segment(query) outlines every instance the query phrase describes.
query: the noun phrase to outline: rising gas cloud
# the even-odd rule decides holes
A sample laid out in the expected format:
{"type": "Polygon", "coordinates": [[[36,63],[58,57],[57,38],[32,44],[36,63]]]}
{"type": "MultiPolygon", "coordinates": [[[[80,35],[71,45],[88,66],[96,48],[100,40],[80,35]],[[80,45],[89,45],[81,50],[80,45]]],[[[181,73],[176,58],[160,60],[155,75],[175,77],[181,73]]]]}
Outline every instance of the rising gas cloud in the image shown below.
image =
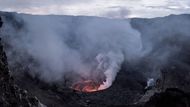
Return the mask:
{"type": "Polygon", "coordinates": [[[140,33],[133,29],[130,25],[129,20],[117,20],[101,18],[91,17],[93,18],[85,17],[55,16],[37,16],[21,14],[11,13],[5,14],[4,13],[3,17],[4,24],[2,30],[1,35],[5,42],[7,46],[7,53],[10,65],[14,67],[19,63],[24,64],[32,70],[26,71],[34,76],[38,76],[42,80],[48,82],[52,82],[63,81],[66,74],[74,74],[78,76],[72,77],[74,82],[83,78],[88,78],[96,80],[97,76],[101,80],[105,80],[99,89],[102,89],[110,87],[120,69],[121,65],[125,60],[128,61],[136,60],[142,48],[141,38],[140,33]]]}
{"type": "MultiPolygon", "coordinates": [[[[171,61],[175,61],[179,62],[176,55],[185,47],[189,39],[188,27],[184,27],[184,29],[180,29],[176,24],[179,19],[171,18],[172,20],[168,21],[160,20],[155,20],[155,22],[147,22],[144,19],[137,28],[140,29],[140,33],[131,27],[129,19],[123,20],[111,19],[92,17],[53,16],[49,15],[45,16],[40,16],[11,13],[1,13],[4,23],[1,32],[1,36],[5,44],[9,64],[11,68],[18,68],[18,66],[23,66],[19,68],[25,69],[28,68],[26,71],[34,77],[38,77],[40,79],[49,83],[56,82],[63,82],[63,80],[68,79],[74,82],[90,79],[101,83],[99,90],[107,88],[111,86],[117,74],[120,70],[123,63],[126,62],[136,68],[139,72],[144,73],[147,78],[159,78],[160,70],[171,61]]],[[[182,18],[188,22],[187,17],[182,18]]],[[[184,21],[184,26],[189,24],[184,21]]],[[[124,65],[127,67],[130,65],[124,65]]]]}

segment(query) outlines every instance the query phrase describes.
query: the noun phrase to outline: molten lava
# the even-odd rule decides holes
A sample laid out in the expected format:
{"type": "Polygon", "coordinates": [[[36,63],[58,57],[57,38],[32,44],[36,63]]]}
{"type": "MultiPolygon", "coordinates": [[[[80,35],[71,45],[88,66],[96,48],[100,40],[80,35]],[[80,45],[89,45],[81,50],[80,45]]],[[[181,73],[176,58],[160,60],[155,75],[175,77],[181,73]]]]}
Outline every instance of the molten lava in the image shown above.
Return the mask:
{"type": "Polygon", "coordinates": [[[92,92],[99,91],[99,88],[101,84],[98,83],[93,81],[94,80],[83,80],[85,81],[81,81],[76,83],[72,86],[73,89],[78,91],[85,92],[92,92]]]}

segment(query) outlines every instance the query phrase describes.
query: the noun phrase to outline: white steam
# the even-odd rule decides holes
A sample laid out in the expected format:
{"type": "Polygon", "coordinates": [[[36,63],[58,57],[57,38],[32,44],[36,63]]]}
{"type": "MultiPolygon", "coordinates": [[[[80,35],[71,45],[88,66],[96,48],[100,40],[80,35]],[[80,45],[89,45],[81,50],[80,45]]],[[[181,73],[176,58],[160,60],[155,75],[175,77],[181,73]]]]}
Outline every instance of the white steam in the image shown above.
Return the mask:
{"type": "MultiPolygon", "coordinates": [[[[7,46],[6,51],[10,67],[14,69],[14,67],[20,64],[29,68],[28,72],[33,75],[47,82],[62,82],[65,78],[69,78],[74,81],[77,81],[81,79],[90,79],[99,81],[103,82],[99,89],[104,89],[110,87],[120,69],[121,65],[124,61],[135,69],[143,73],[146,77],[150,77],[156,80],[162,68],[171,62],[179,62],[178,53],[186,47],[188,47],[190,38],[189,33],[189,17],[183,16],[171,18],[173,17],[157,19],[153,21],[144,20],[144,19],[132,21],[142,35],[131,27],[129,20],[117,20],[93,17],[82,17],[60,16],[37,16],[9,13],[3,14],[3,27],[0,34],[3,40],[7,46]],[[104,76],[107,78],[104,82],[104,77],[104,76]],[[67,76],[68,74],[74,77],[67,76]]],[[[125,65],[127,69],[129,65],[125,65]]]]}
{"type": "Polygon", "coordinates": [[[100,85],[99,90],[102,90],[110,87],[111,86],[113,81],[114,81],[117,74],[117,72],[119,72],[121,64],[123,63],[124,59],[124,57],[122,53],[116,53],[110,52],[106,54],[100,54],[96,57],[99,64],[98,66],[98,70],[102,70],[104,73],[106,77],[106,81],[102,83],[104,84],[100,85]]]}
{"type": "MultiPolygon", "coordinates": [[[[135,60],[140,53],[142,46],[140,34],[135,30],[131,27],[128,20],[115,20],[100,18],[77,17],[61,16],[34,16],[28,15],[18,14],[6,15],[5,13],[4,18],[4,24],[2,32],[2,35],[6,43],[12,47],[12,49],[7,49],[8,56],[10,67],[19,62],[23,65],[23,59],[27,59],[29,55],[39,65],[35,66],[35,64],[31,67],[29,73],[35,75],[37,74],[41,79],[45,81],[50,82],[62,81],[66,73],[74,73],[78,74],[82,77],[87,77],[95,72],[101,71],[101,74],[106,76],[106,80],[100,88],[101,89],[110,87],[120,69],[121,65],[124,60],[129,61],[135,60]],[[20,53],[15,56],[15,51],[20,53]]],[[[30,65],[34,62],[28,61],[25,65],[30,65]]]]}

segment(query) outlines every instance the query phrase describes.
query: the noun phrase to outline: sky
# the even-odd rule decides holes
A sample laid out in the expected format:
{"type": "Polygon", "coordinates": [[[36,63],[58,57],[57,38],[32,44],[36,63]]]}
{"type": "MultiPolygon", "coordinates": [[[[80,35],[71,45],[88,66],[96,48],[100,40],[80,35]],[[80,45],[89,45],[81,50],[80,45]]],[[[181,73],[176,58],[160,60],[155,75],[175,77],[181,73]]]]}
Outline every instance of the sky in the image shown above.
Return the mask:
{"type": "Polygon", "coordinates": [[[36,14],[45,15],[49,14],[62,15],[71,15],[78,16],[76,15],[91,16],[96,16],[114,18],[143,17],[147,18],[158,17],[166,16],[172,14],[177,14],[190,13],[190,0],[0,0],[0,11],[8,11],[22,13],[36,14]]]}

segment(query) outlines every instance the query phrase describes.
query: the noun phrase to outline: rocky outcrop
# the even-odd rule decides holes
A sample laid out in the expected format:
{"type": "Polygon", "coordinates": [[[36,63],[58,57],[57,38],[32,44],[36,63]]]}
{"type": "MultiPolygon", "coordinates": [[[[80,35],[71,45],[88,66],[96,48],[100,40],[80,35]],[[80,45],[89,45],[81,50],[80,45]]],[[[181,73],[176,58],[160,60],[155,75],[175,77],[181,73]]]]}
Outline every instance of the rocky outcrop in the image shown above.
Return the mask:
{"type": "MultiPolygon", "coordinates": [[[[26,90],[24,90],[20,89],[17,85],[15,85],[12,77],[10,76],[9,71],[7,60],[7,58],[0,40],[0,107],[37,107],[42,106],[36,97],[33,97],[28,94],[26,90]]],[[[0,19],[0,27],[2,27],[2,23],[3,25],[1,18],[0,19]]]]}
{"type": "Polygon", "coordinates": [[[166,89],[166,91],[161,93],[157,93],[153,95],[147,103],[146,102],[144,107],[190,107],[190,94],[188,93],[186,93],[176,88],[168,88],[170,89],[166,89]]]}

